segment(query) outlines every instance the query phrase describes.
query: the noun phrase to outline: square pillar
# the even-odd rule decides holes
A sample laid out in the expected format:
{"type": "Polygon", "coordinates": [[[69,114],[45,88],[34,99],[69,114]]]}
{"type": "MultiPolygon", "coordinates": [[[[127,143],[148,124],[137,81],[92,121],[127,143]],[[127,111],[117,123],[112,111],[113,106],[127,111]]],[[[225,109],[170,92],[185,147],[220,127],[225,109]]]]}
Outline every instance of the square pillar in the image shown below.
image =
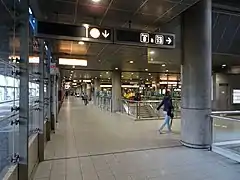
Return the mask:
{"type": "Polygon", "coordinates": [[[121,110],[121,102],[122,98],[121,83],[121,72],[119,71],[116,71],[112,72],[112,112],[120,112],[121,110]]]}
{"type": "Polygon", "coordinates": [[[94,104],[97,105],[98,96],[97,98],[97,96],[101,89],[100,86],[100,80],[99,79],[95,79],[94,82],[94,104]]]}
{"type": "Polygon", "coordinates": [[[18,179],[21,180],[27,180],[28,178],[28,159],[29,127],[29,10],[28,12],[29,4],[29,0],[21,0],[19,3],[19,9],[20,15],[19,13],[20,41],[20,86],[19,109],[19,148],[18,179]]]}

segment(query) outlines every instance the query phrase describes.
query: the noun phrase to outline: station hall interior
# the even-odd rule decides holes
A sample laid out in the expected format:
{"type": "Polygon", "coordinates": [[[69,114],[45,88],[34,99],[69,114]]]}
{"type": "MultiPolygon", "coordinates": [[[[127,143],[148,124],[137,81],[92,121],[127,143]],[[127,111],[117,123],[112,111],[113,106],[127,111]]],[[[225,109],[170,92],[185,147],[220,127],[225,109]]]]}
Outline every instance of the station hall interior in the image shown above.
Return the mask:
{"type": "Polygon", "coordinates": [[[235,180],[240,178],[240,88],[240,0],[40,0],[0,0],[0,7],[0,180],[180,180],[235,180]]]}

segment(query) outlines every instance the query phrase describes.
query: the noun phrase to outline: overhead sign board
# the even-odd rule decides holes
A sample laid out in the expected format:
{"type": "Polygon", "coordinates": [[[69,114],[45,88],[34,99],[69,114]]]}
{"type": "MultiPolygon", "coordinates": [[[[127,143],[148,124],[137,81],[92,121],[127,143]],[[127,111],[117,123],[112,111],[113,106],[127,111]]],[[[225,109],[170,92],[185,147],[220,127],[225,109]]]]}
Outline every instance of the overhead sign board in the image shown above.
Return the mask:
{"type": "Polygon", "coordinates": [[[152,47],[167,48],[175,48],[175,34],[157,33],[151,33],[139,31],[135,31],[127,29],[115,29],[95,26],[84,24],[78,26],[76,25],[61,24],[55,23],[43,22],[39,21],[37,24],[37,31],[36,36],[41,38],[49,38],[65,40],[71,40],[91,42],[110,43],[130,45],[145,46],[149,47],[154,46],[152,47]]]}
{"type": "Polygon", "coordinates": [[[126,44],[128,43],[133,45],[146,46],[155,46],[165,48],[174,48],[175,46],[175,36],[174,34],[156,33],[151,33],[138,31],[124,30],[116,30],[115,33],[115,43],[119,43],[126,44]]]}
{"type": "Polygon", "coordinates": [[[112,43],[113,41],[113,30],[110,28],[106,28],[88,25],[84,25],[84,24],[79,26],[73,25],[55,23],[43,22],[39,21],[37,24],[37,37],[41,37],[58,39],[67,40],[87,41],[91,42],[112,43]]]}

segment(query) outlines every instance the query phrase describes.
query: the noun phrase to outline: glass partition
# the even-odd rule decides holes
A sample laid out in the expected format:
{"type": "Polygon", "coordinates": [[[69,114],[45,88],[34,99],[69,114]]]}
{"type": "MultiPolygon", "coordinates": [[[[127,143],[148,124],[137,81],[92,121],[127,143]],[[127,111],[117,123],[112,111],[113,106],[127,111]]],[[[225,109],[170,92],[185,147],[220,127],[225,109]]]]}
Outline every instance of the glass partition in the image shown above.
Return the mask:
{"type": "Polygon", "coordinates": [[[225,113],[214,115],[212,115],[213,135],[212,134],[213,139],[212,150],[216,152],[234,160],[240,162],[240,112],[239,115],[238,115],[234,113],[229,114],[225,112],[225,113]]]}
{"type": "Polygon", "coordinates": [[[19,81],[17,73],[19,69],[11,60],[0,58],[0,143],[0,179],[7,172],[10,165],[17,162],[18,158],[18,145],[19,127],[18,120],[19,114],[18,110],[19,102],[19,81]]]}
{"type": "Polygon", "coordinates": [[[39,70],[39,64],[37,63],[35,64],[30,64],[29,67],[29,136],[33,134],[38,132],[39,128],[39,108],[39,77],[40,79],[39,70]]]}

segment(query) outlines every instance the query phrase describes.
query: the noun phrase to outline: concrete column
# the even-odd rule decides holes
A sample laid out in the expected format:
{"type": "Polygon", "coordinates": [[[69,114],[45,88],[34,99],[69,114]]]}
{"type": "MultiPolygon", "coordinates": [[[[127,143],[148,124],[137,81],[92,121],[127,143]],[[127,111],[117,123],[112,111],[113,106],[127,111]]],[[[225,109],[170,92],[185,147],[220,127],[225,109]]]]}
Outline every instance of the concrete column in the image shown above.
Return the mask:
{"type": "Polygon", "coordinates": [[[17,18],[20,29],[19,28],[20,40],[20,73],[21,71],[20,78],[20,86],[19,109],[19,143],[19,152],[18,173],[18,179],[20,180],[24,180],[28,179],[28,163],[29,155],[28,151],[29,137],[29,10],[28,12],[29,6],[29,0],[21,0],[18,7],[20,13],[17,18]]]}
{"type": "Polygon", "coordinates": [[[207,0],[201,0],[183,14],[182,25],[182,36],[183,45],[182,49],[183,57],[183,72],[182,76],[183,80],[182,89],[182,106],[181,117],[182,121],[181,136],[181,142],[188,147],[199,148],[206,148],[210,146],[211,142],[211,121],[209,116],[211,111],[211,83],[212,61],[212,48],[211,44],[212,38],[211,33],[212,27],[211,18],[212,10],[211,1],[207,0]]]}
{"type": "Polygon", "coordinates": [[[89,99],[91,99],[92,94],[91,91],[92,93],[92,88],[91,84],[88,84],[87,82],[86,87],[86,92],[88,96],[89,99]]]}
{"type": "Polygon", "coordinates": [[[99,79],[95,79],[94,82],[94,104],[97,105],[97,95],[101,89],[100,86],[100,80],[99,79]]]}
{"type": "Polygon", "coordinates": [[[112,74],[112,112],[117,112],[121,111],[121,101],[122,97],[121,86],[121,72],[119,71],[114,71],[112,74]]]}
{"type": "Polygon", "coordinates": [[[45,130],[44,129],[44,59],[45,55],[44,44],[43,40],[40,40],[40,53],[41,51],[39,66],[40,79],[39,86],[39,121],[39,127],[40,129],[38,143],[38,152],[39,160],[40,162],[44,161],[44,139],[45,141],[44,134],[45,130]]]}

